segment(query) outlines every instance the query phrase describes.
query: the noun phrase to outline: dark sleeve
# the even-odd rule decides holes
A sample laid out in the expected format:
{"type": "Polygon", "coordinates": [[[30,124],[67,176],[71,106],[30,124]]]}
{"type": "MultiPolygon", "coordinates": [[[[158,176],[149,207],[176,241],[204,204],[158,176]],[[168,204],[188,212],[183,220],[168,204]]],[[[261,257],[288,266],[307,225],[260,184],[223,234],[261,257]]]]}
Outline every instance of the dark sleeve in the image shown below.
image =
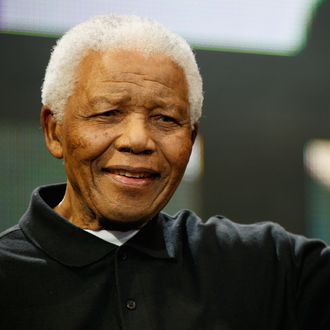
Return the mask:
{"type": "Polygon", "coordinates": [[[296,286],[295,290],[296,294],[296,318],[298,325],[298,329],[309,330],[330,330],[330,247],[327,247],[324,242],[317,240],[311,240],[301,236],[292,235],[290,236],[292,251],[293,261],[296,277],[296,286]]]}

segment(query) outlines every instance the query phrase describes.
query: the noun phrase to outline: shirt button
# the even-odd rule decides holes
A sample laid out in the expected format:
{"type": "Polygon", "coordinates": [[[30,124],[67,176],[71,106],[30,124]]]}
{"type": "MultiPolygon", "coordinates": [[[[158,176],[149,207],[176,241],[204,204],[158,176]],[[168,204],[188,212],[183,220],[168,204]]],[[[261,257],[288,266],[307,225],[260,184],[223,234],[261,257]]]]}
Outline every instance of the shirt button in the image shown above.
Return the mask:
{"type": "Polygon", "coordinates": [[[119,258],[123,261],[125,261],[128,257],[128,256],[126,252],[122,251],[121,253],[120,251],[119,258]]]}
{"type": "Polygon", "coordinates": [[[135,310],[136,308],[136,302],[134,300],[130,299],[131,300],[127,300],[126,305],[127,309],[131,310],[135,310]]]}

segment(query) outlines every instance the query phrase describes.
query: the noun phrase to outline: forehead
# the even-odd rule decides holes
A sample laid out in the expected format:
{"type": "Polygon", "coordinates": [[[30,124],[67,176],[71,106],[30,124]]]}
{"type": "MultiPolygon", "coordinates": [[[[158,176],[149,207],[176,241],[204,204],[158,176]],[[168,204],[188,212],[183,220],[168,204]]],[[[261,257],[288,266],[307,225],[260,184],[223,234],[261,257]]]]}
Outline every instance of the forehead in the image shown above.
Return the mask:
{"type": "Polygon", "coordinates": [[[165,89],[167,88],[177,92],[187,98],[187,84],[184,72],[174,61],[167,56],[162,54],[145,54],[139,51],[133,50],[121,50],[102,51],[90,51],[82,60],[78,68],[77,75],[77,85],[86,89],[92,88],[98,83],[102,82],[125,83],[125,82],[138,85],[142,81],[145,83],[153,83],[154,86],[165,89]]]}

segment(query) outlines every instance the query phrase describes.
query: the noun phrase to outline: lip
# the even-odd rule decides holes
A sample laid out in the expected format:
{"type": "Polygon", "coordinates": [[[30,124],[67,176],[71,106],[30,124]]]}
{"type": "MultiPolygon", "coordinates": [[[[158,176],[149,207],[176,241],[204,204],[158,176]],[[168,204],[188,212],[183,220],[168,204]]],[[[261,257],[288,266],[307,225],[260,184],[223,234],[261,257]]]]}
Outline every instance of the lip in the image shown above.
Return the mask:
{"type": "Polygon", "coordinates": [[[160,178],[160,173],[152,168],[115,165],[111,166],[102,168],[102,172],[103,171],[115,182],[127,188],[130,187],[137,187],[141,188],[149,185],[160,178]]]}

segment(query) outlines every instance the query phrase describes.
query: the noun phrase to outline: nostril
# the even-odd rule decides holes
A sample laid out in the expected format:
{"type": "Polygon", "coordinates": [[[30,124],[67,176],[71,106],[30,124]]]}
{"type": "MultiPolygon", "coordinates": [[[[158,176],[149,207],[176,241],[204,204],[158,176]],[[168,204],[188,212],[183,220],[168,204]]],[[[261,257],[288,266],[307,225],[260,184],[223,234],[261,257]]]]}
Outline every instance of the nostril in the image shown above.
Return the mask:
{"type": "Polygon", "coordinates": [[[125,153],[140,154],[147,155],[151,155],[153,152],[153,150],[149,149],[141,150],[143,151],[137,151],[133,149],[135,148],[126,147],[123,147],[119,148],[119,151],[125,153]]]}
{"type": "Polygon", "coordinates": [[[127,147],[123,147],[119,149],[120,152],[131,153],[133,152],[131,148],[127,147]]]}

